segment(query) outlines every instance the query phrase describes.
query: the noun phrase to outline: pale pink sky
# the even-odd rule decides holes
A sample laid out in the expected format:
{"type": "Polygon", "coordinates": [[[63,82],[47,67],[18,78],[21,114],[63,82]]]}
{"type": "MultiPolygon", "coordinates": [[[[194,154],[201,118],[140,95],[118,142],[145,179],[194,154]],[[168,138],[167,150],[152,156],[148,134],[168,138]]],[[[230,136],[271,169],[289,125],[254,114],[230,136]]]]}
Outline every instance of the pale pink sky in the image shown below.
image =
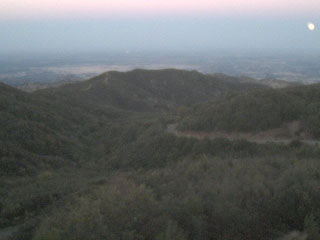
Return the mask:
{"type": "Polygon", "coordinates": [[[115,15],[159,14],[205,13],[250,15],[263,14],[287,14],[291,15],[298,14],[313,14],[320,11],[320,0],[0,0],[0,19],[16,19],[28,17],[63,17],[70,16],[70,17],[115,15]]]}

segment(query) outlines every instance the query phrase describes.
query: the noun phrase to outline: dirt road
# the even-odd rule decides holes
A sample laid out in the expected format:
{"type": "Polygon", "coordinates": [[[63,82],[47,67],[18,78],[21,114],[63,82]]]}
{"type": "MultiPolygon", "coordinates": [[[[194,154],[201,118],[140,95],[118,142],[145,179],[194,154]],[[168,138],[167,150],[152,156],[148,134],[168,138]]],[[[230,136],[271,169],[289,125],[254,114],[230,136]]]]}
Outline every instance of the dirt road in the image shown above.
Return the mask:
{"type": "MultiPolygon", "coordinates": [[[[239,140],[243,139],[248,141],[251,142],[258,143],[262,144],[270,142],[280,144],[284,144],[286,145],[291,143],[291,142],[296,139],[290,138],[285,138],[261,137],[257,136],[247,133],[236,133],[214,132],[210,132],[212,133],[197,131],[178,131],[177,129],[177,125],[179,124],[171,124],[167,125],[167,132],[173,134],[178,137],[186,137],[190,138],[203,139],[207,137],[211,139],[220,138],[225,138],[229,140],[239,140]]],[[[310,145],[320,145],[320,141],[316,140],[308,139],[299,139],[300,142],[310,145]]]]}

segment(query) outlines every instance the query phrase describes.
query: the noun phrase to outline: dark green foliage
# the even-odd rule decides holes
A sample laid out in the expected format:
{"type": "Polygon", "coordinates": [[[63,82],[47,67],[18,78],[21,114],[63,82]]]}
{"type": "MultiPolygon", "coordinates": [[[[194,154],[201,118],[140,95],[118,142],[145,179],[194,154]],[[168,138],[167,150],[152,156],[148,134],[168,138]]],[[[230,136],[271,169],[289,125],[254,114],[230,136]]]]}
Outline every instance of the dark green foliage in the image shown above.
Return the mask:
{"type": "Polygon", "coordinates": [[[233,93],[227,94],[229,101],[216,99],[228,90],[242,91],[257,85],[243,83],[238,79],[222,75],[208,76],[195,72],[171,70],[155,71],[136,70],[128,73],[111,72],[85,82],[30,94],[23,93],[5,85],[0,86],[0,236],[3,229],[10,226],[21,226],[14,239],[55,240],[73,239],[174,240],[244,240],[294,239],[308,235],[308,240],[318,240],[320,221],[320,194],[319,190],[320,172],[320,148],[293,141],[289,145],[252,143],[245,140],[230,141],[224,138],[199,140],[175,136],[166,132],[166,125],[176,121],[176,116],[163,111],[179,106],[182,113],[191,119],[184,123],[196,126],[201,123],[200,129],[219,129],[243,131],[259,131],[299,119],[305,128],[317,135],[320,92],[319,86],[292,88],[278,91],[272,90],[255,90],[240,95],[233,93]],[[190,115],[189,108],[181,105],[197,103],[215,98],[215,108],[212,104],[198,105],[193,109],[198,116],[190,115]]]}
{"type": "Polygon", "coordinates": [[[283,89],[271,89],[251,90],[247,92],[238,94],[231,94],[220,100],[214,102],[201,104],[193,107],[187,112],[182,113],[183,119],[180,125],[180,129],[184,130],[188,129],[210,131],[221,130],[229,132],[235,131],[240,132],[257,132],[280,127],[287,123],[298,121],[302,124],[302,130],[312,134],[315,137],[319,137],[320,108],[319,105],[320,95],[319,97],[320,87],[319,83],[311,86],[302,86],[283,89]]]}
{"type": "MultiPolygon", "coordinates": [[[[127,118],[134,118],[137,114],[132,111],[140,112],[165,110],[181,104],[205,101],[220,95],[227,90],[233,90],[238,91],[257,86],[256,84],[245,84],[234,78],[204,75],[194,71],[192,72],[169,69],[156,71],[137,70],[126,73],[110,72],[84,82],[67,85],[62,87],[43,90],[32,94],[27,94],[3,84],[0,85],[0,174],[34,174],[37,168],[55,168],[60,167],[61,163],[68,164],[102,158],[104,153],[108,152],[119,144],[109,132],[115,131],[114,127],[109,124],[127,118]],[[96,131],[108,136],[101,139],[107,147],[96,141],[95,136],[96,131]],[[98,143],[99,149],[93,149],[98,143]]],[[[121,131],[128,136],[121,136],[121,144],[126,144],[133,140],[134,132],[121,131]]],[[[150,154],[139,160],[138,165],[149,164],[147,159],[155,148],[150,148],[150,154]]],[[[163,153],[159,153],[159,161],[163,161],[163,153]]],[[[150,146],[135,146],[146,148],[150,146]]],[[[137,154],[134,160],[140,157],[137,154]]],[[[158,142],[162,141],[160,136],[158,142]]]]}
{"type": "MultiPolygon", "coordinates": [[[[156,239],[164,230],[165,222],[159,207],[159,203],[155,200],[151,191],[142,185],[138,186],[121,178],[115,178],[112,183],[100,188],[99,191],[93,193],[88,197],[78,199],[75,203],[61,210],[57,210],[53,217],[47,219],[47,221],[43,222],[39,229],[35,235],[34,239],[58,239],[56,240],[71,239],[79,240],[98,239],[156,239]]],[[[169,235],[175,234],[178,229],[170,229],[169,235]]]]}
{"type": "Polygon", "coordinates": [[[242,91],[251,88],[264,88],[260,85],[255,83],[242,83],[241,79],[224,76],[215,76],[205,75],[195,71],[187,71],[170,69],[164,70],[135,70],[128,72],[107,72],[88,81],[64,86],[55,89],[51,89],[40,91],[39,94],[48,95],[67,99],[66,101],[84,105],[90,105],[96,108],[118,108],[131,111],[146,112],[165,111],[184,104],[192,104],[207,101],[223,95],[227,91],[242,91]]]}
{"type": "Polygon", "coordinates": [[[112,177],[102,186],[82,197],[78,196],[65,206],[59,209],[54,209],[51,215],[44,220],[37,231],[34,239],[101,239],[105,237],[112,239],[220,239],[263,239],[275,239],[294,230],[305,231],[312,240],[316,238],[320,224],[318,213],[320,193],[318,187],[320,168],[317,160],[300,160],[296,158],[268,157],[258,158],[222,159],[203,155],[198,157],[189,158],[164,168],[145,171],[132,171],[112,177]]]}

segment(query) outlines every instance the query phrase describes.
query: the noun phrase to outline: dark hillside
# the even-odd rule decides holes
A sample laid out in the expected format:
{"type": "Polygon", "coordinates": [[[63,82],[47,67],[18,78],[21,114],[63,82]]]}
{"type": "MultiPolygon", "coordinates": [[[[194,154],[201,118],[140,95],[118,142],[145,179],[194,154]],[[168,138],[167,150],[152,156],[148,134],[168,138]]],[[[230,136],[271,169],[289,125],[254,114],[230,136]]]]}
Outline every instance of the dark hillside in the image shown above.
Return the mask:
{"type": "Polygon", "coordinates": [[[171,109],[177,106],[202,102],[219,97],[227,91],[242,91],[251,88],[262,88],[261,85],[254,83],[243,83],[240,79],[224,76],[215,76],[205,75],[195,71],[187,71],[170,69],[164,70],[135,70],[128,72],[108,72],[87,81],[68,85],[52,89],[47,89],[39,92],[38,94],[51,95],[65,97],[83,105],[90,105],[96,107],[112,107],[126,110],[143,112],[165,110],[171,109]]]}
{"type": "Polygon", "coordinates": [[[20,91],[4,84],[0,84],[0,142],[1,146],[0,151],[0,170],[1,174],[17,174],[35,170],[47,164],[56,166],[60,164],[66,164],[74,159],[74,149],[81,150],[79,138],[84,130],[108,119],[108,113],[90,111],[86,109],[81,109],[60,103],[59,100],[54,101],[38,96],[20,91]],[[62,160],[67,159],[67,161],[62,160]]]}
{"type": "Polygon", "coordinates": [[[230,132],[254,132],[267,130],[280,127],[287,123],[298,121],[300,125],[300,131],[303,131],[316,137],[320,136],[319,126],[320,118],[320,83],[315,85],[294,87],[282,89],[265,89],[253,90],[238,94],[232,94],[222,99],[212,102],[197,105],[190,109],[188,113],[185,113],[184,119],[180,125],[180,129],[189,130],[214,131],[219,130],[230,132]]]}
{"type": "Polygon", "coordinates": [[[128,73],[110,72],[85,82],[39,91],[31,94],[22,92],[6,85],[0,84],[0,239],[7,236],[14,240],[94,240],[107,239],[166,240],[170,239],[185,240],[243,240],[269,240],[287,236],[308,234],[308,240],[319,240],[320,219],[319,184],[320,179],[319,146],[296,141],[286,145],[271,142],[263,144],[244,140],[229,140],[224,138],[204,139],[177,137],[166,130],[168,124],[177,120],[177,109],[202,127],[211,126],[211,120],[219,120],[220,126],[236,130],[243,128],[249,131],[264,129],[295,120],[317,129],[320,94],[318,85],[308,87],[277,90],[262,88],[255,84],[245,83],[246,79],[220,75],[208,76],[195,72],[172,70],[150,71],[136,70],[128,73]],[[199,103],[194,107],[181,105],[199,103]],[[206,125],[197,120],[207,119],[206,125]]]}
{"type": "Polygon", "coordinates": [[[85,82],[81,82],[31,93],[26,93],[4,84],[0,84],[0,121],[1,127],[0,132],[1,154],[1,172],[7,174],[22,172],[34,172],[35,168],[41,169],[49,161],[48,166],[56,166],[66,158],[70,162],[79,161],[79,154],[84,158],[90,158],[87,147],[88,143],[92,144],[96,140],[92,139],[96,131],[109,131],[107,125],[120,119],[126,119],[133,116],[130,112],[139,117],[139,112],[150,112],[168,110],[180,105],[202,102],[222,95],[228,91],[240,91],[250,88],[259,87],[255,84],[242,83],[239,79],[222,75],[212,76],[204,75],[195,71],[168,70],[136,70],[124,73],[116,72],[108,72],[85,82]]]}

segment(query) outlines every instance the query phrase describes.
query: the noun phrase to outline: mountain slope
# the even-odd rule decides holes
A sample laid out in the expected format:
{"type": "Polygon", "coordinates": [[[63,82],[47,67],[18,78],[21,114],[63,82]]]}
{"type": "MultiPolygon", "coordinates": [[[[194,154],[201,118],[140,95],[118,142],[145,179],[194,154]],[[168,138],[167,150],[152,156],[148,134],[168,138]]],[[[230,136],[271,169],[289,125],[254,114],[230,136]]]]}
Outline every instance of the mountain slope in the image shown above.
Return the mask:
{"type": "Polygon", "coordinates": [[[205,75],[195,71],[187,71],[171,69],[164,70],[135,70],[128,72],[108,72],[87,81],[67,85],[53,89],[42,90],[38,94],[53,95],[70,99],[75,102],[96,107],[113,107],[125,110],[145,112],[152,111],[167,110],[180,105],[198,103],[212,99],[222,95],[227,91],[242,91],[251,88],[261,88],[261,85],[254,83],[244,83],[236,78],[224,76],[215,76],[205,75]]]}
{"type": "Polygon", "coordinates": [[[267,79],[263,79],[259,80],[259,84],[260,83],[267,86],[274,88],[285,88],[289,87],[300,86],[304,84],[297,82],[291,82],[283,80],[281,80],[270,78],[265,78],[267,79]]]}
{"type": "Polygon", "coordinates": [[[255,84],[242,83],[239,79],[225,76],[214,76],[204,75],[194,71],[185,71],[169,69],[156,71],[136,70],[127,73],[113,72],[106,73],[87,81],[67,85],[56,88],[52,88],[32,93],[26,93],[3,84],[0,85],[0,122],[1,126],[0,133],[1,151],[0,149],[1,170],[3,174],[33,172],[38,168],[61,165],[75,161],[79,161],[79,153],[84,159],[91,158],[86,145],[96,141],[92,139],[96,131],[109,131],[107,125],[116,120],[129,118],[131,112],[150,112],[168,110],[180,105],[202,102],[222,95],[228,91],[242,91],[246,89],[260,87],[255,84]]]}
{"type": "Polygon", "coordinates": [[[294,87],[282,89],[264,89],[254,90],[243,93],[230,95],[222,99],[212,102],[197,105],[190,109],[184,116],[179,128],[183,130],[215,131],[240,132],[258,132],[281,127],[285,124],[291,123],[295,121],[299,122],[300,126],[297,130],[298,135],[302,133],[311,135],[314,137],[320,137],[319,125],[320,119],[320,84],[313,84],[315,85],[294,87]]]}
{"type": "Polygon", "coordinates": [[[61,103],[58,100],[52,101],[37,95],[26,93],[4,84],[0,84],[0,167],[0,174],[22,174],[26,172],[31,173],[42,167],[49,166],[61,166],[72,162],[75,158],[73,149],[83,149],[82,143],[79,141],[78,136],[83,136],[82,132],[89,128],[98,124],[98,122],[105,122],[108,118],[108,114],[101,112],[97,113],[84,108],[81,109],[61,103]]]}
{"type": "MultiPolygon", "coordinates": [[[[222,139],[206,139],[200,140],[176,137],[164,131],[171,113],[162,114],[154,111],[175,107],[185,103],[193,103],[215,99],[214,103],[200,104],[187,114],[195,118],[203,110],[210,110],[219,105],[218,114],[227,112],[226,117],[233,117],[244,110],[245,116],[254,118],[257,111],[258,125],[266,115],[262,110],[282,113],[280,120],[292,121],[306,105],[309,116],[315,116],[319,109],[320,87],[294,88],[279,91],[261,89],[239,94],[239,92],[256,85],[242,85],[237,78],[219,79],[208,76],[209,80],[191,76],[196,72],[170,71],[164,79],[163,72],[139,71],[127,73],[112,73],[121,77],[100,77],[86,82],[29,94],[0,84],[0,238],[11,232],[13,239],[50,239],[54,240],[87,239],[199,239],[262,240],[275,239],[294,230],[315,233],[320,225],[319,214],[315,209],[319,209],[319,150],[318,146],[262,144],[222,139]],[[161,108],[156,108],[149,99],[162,103],[161,108]],[[215,98],[230,90],[236,90],[220,99],[215,98]],[[147,114],[143,111],[153,111],[147,114]]],[[[246,126],[246,121],[239,121],[235,117],[234,122],[246,126]]],[[[312,240],[320,239],[317,234],[312,240]]],[[[278,118],[272,116],[268,121],[278,118]]]]}

